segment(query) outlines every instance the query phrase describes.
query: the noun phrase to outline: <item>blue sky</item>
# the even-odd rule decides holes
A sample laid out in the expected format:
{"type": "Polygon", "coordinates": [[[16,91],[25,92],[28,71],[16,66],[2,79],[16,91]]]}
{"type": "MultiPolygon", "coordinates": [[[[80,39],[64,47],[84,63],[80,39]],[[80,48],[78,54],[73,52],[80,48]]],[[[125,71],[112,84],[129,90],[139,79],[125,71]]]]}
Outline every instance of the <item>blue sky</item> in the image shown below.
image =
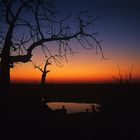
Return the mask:
{"type": "Polygon", "coordinates": [[[97,20],[95,24],[95,31],[99,31],[99,37],[102,41],[103,39],[104,48],[107,48],[112,49],[112,47],[121,47],[123,52],[127,49],[126,53],[128,51],[134,50],[132,51],[137,54],[140,49],[140,38],[139,40],[140,34],[140,10],[139,6],[140,4],[138,0],[56,0],[56,6],[57,4],[60,10],[61,8],[61,13],[69,13],[70,10],[75,16],[79,11],[85,11],[87,10],[89,15],[93,17],[100,16],[100,19],[97,20]]]}
{"type": "MultiPolygon", "coordinates": [[[[79,54],[73,57],[69,56],[69,63],[64,63],[64,67],[61,69],[54,66],[54,67],[48,77],[52,78],[54,81],[63,78],[72,77],[76,77],[79,73],[81,71],[80,75],[84,75],[83,79],[87,78],[87,79],[91,77],[92,79],[97,78],[101,79],[101,76],[108,77],[112,78],[113,71],[117,71],[117,65],[119,64],[121,68],[125,69],[125,67],[128,68],[132,63],[134,66],[134,72],[135,78],[140,78],[140,62],[139,64],[140,56],[140,10],[139,5],[140,5],[138,0],[54,0],[56,8],[58,12],[56,15],[57,18],[64,17],[68,15],[71,11],[71,19],[73,19],[77,16],[79,12],[88,11],[87,15],[94,18],[100,15],[100,17],[95,23],[93,30],[99,32],[98,39],[103,40],[101,44],[104,50],[105,56],[110,60],[106,61],[100,61],[100,56],[97,57],[92,54],[88,52],[83,49],[79,52],[79,54]],[[57,74],[58,78],[54,78],[57,74]],[[83,55],[85,56],[83,61],[83,55]],[[65,73],[65,75],[61,74],[65,73]]],[[[75,45],[71,46],[76,50],[78,49],[78,45],[73,44],[75,45]]],[[[72,26],[75,24],[69,20],[69,24],[72,26]]],[[[36,71],[34,75],[37,75],[36,71]]],[[[78,79],[81,76],[79,75],[78,79]]],[[[29,66],[28,67],[29,70],[29,66]]]]}

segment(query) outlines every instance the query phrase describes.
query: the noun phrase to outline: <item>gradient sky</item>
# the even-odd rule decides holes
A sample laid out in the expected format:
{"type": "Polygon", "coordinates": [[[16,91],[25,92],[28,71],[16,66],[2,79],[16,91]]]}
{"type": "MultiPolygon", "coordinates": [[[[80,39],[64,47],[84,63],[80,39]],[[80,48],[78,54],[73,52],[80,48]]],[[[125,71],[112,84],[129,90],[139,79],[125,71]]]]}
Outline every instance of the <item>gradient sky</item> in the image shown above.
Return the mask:
{"type": "MultiPolygon", "coordinates": [[[[56,7],[59,10],[62,17],[66,15],[71,12],[73,17],[77,15],[80,11],[88,11],[88,14],[92,17],[100,16],[100,18],[96,21],[95,26],[92,30],[99,32],[98,39],[103,40],[101,44],[103,48],[105,56],[109,59],[107,60],[102,60],[100,54],[96,55],[95,53],[95,49],[91,50],[85,50],[81,48],[79,44],[74,42],[72,44],[72,48],[79,53],[72,56],[68,55],[68,63],[63,60],[62,63],[64,66],[60,68],[53,63],[49,68],[52,71],[48,74],[47,81],[51,83],[60,82],[101,82],[113,80],[112,75],[116,75],[118,71],[117,66],[119,63],[121,70],[126,71],[133,64],[133,79],[140,79],[140,61],[139,63],[140,57],[140,10],[139,5],[140,5],[138,0],[77,0],[55,0],[56,7]]],[[[13,82],[15,81],[24,82],[22,81],[31,82],[37,82],[40,80],[41,74],[36,68],[35,70],[30,62],[25,64],[18,64],[15,68],[11,70],[11,79],[13,82]]],[[[41,53],[39,55],[39,51],[37,48],[34,52],[35,55],[33,56],[32,60],[38,64],[43,64],[44,60],[41,53]]]]}

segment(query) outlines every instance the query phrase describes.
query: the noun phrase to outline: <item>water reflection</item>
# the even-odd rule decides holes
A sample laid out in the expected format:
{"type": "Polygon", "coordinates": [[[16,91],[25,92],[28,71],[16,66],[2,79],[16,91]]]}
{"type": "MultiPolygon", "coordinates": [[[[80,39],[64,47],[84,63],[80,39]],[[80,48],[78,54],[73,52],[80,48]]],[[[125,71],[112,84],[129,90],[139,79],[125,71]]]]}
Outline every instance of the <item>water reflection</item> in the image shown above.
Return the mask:
{"type": "Polygon", "coordinates": [[[52,109],[55,110],[59,110],[59,109],[61,110],[66,109],[67,111],[67,113],[71,113],[82,112],[90,112],[94,111],[99,112],[101,108],[102,107],[98,104],[94,103],[90,104],[86,103],[74,103],[60,102],[51,102],[46,104],[52,109]]]}

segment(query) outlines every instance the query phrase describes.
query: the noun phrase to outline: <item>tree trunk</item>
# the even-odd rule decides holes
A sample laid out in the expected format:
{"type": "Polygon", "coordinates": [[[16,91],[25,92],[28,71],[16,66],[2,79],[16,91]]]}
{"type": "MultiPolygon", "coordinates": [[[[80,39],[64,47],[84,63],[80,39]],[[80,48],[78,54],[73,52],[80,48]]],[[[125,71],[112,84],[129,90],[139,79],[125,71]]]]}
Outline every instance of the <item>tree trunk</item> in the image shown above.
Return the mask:
{"type": "MultiPolygon", "coordinates": [[[[5,60],[1,60],[1,64],[0,73],[0,84],[7,85],[7,87],[10,83],[10,68],[9,63],[5,60]]],[[[6,57],[6,59],[7,59],[7,58],[6,57]]]]}
{"type": "Polygon", "coordinates": [[[6,36],[4,44],[1,55],[1,59],[0,66],[1,64],[0,73],[0,84],[3,84],[8,86],[10,83],[10,48],[12,44],[11,37],[12,39],[12,34],[14,27],[14,21],[13,24],[10,25],[6,36]]]}
{"type": "Polygon", "coordinates": [[[11,40],[11,36],[7,36],[4,46],[1,54],[1,60],[0,64],[1,62],[0,75],[0,83],[5,85],[9,85],[10,83],[10,52],[11,40]]]}
{"type": "Polygon", "coordinates": [[[10,42],[12,41],[7,41],[7,43],[6,41],[2,51],[1,61],[0,64],[1,62],[0,75],[0,84],[9,85],[10,83],[10,44],[11,46],[10,42]]]}
{"type": "Polygon", "coordinates": [[[45,84],[46,73],[43,73],[41,79],[41,85],[44,86],[45,84]]]}

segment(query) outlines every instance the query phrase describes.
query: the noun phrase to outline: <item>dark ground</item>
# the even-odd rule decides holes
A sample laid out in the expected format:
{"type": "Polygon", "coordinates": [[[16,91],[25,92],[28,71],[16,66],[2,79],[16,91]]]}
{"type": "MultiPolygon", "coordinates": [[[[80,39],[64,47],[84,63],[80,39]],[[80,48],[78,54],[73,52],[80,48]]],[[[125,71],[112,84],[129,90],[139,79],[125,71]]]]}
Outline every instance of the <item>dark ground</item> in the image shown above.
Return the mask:
{"type": "Polygon", "coordinates": [[[117,140],[121,139],[126,140],[130,139],[131,140],[140,139],[140,88],[139,84],[127,85],[119,85],[105,84],[100,85],[86,84],[65,85],[59,84],[61,85],[48,85],[42,89],[39,85],[11,85],[8,89],[8,87],[1,86],[0,92],[1,120],[1,136],[5,136],[1,139],[11,140],[9,139],[27,140],[37,139],[39,140],[46,139],[54,140],[52,139],[63,140],[73,140],[77,139],[81,140],[100,140],[104,139],[113,140],[117,140]],[[59,101],[68,102],[76,102],[97,103],[101,104],[102,108],[101,112],[93,114],[83,113],[79,113],[70,115],[64,114],[55,113],[44,107],[40,102],[42,97],[47,97],[47,102],[59,101]]]}

